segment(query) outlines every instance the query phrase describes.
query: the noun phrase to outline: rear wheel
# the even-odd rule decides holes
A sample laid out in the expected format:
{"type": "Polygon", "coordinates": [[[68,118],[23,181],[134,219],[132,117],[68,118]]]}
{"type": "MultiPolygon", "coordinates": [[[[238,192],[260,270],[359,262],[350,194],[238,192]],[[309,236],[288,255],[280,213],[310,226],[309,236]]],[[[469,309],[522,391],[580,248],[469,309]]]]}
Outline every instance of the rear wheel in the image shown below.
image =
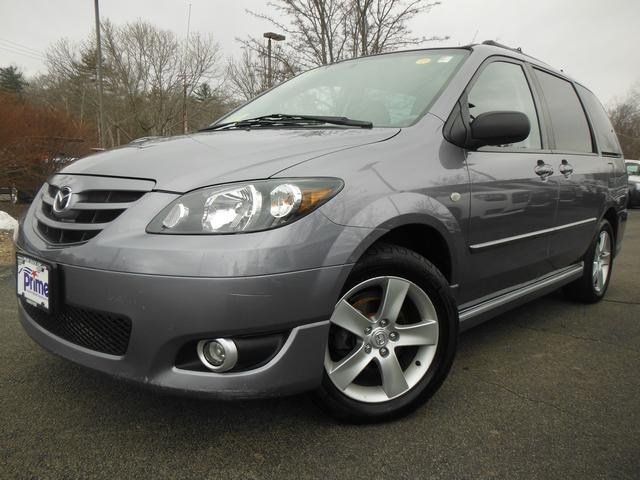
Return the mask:
{"type": "Polygon", "coordinates": [[[343,420],[354,422],[383,420],[404,414],[422,404],[438,389],[450,369],[455,353],[458,329],[457,310],[446,279],[431,263],[416,253],[404,248],[390,245],[381,245],[372,248],[356,266],[347,283],[344,294],[337,304],[333,313],[324,363],[325,369],[322,386],[318,394],[323,404],[334,415],[343,420]]]}
{"type": "Polygon", "coordinates": [[[565,287],[564,291],[570,298],[589,303],[594,303],[600,301],[605,295],[609,285],[613,266],[613,250],[614,242],[613,231],[610,224],[607,220],[602,220],[598,233],[591,245],[584,258],[584,269],[582,277],[565,287]]]}

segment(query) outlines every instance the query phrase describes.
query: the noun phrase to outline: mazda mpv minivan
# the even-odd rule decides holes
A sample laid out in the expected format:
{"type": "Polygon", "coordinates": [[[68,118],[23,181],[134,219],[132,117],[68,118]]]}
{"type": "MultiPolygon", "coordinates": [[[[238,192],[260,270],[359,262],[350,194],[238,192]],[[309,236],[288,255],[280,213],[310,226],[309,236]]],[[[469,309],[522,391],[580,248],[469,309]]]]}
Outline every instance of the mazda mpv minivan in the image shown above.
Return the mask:
{"type": "Polygon", "coordinates": [[[627,178],[619,144],[602,105],[586,87],[523,53],[489,42],[482,45],[392,53],[346,61],[308,71],[254,99],[198,133],[171,138],[149,139],[79,160],[48,179],[22,221],[17,240],[17,289],[21,323],[35,341],[55,354],[107,374],[175,391],[221,398],[276,396],[313,390],[327,410],[347,421],[373,421],[402,415],[421,404],[440,387],[452,365],[459,331],[561,287],[573,298],[593,303],[605,296],[626,223],[627,178]]]}

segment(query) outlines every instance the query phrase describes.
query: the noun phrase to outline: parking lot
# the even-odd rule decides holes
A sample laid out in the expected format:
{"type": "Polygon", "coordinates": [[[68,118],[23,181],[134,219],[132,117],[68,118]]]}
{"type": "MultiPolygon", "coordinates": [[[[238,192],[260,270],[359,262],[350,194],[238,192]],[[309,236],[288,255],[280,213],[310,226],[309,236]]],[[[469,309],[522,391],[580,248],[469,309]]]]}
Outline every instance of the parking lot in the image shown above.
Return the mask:
{"type": "Polygon", "coordinates": [[[36,346],[22,330],[17,319],[11,268],[0,269],[0,478],[226,478],[442,478],[465,479],[490,478],[577,478],[640,479],[640,210],[631,211],[623,251],[617,259],[609,292],[604,302],[589,306],[569,302],[558,293],[505,314],[462,335],[452,374],[432,400],[413,415],[396,422],[370,426],[339,425],[320,411],[307,396],[264,401],[223,403],[169,396],[117,381],[56,358],[36,346]]]}

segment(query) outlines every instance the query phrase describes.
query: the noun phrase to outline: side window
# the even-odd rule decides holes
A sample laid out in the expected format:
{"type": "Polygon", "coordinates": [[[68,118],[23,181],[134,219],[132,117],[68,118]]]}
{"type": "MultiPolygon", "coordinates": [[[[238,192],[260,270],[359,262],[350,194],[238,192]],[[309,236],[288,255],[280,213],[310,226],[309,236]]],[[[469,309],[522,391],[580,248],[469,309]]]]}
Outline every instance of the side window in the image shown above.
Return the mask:
{"type": "Polygon", "coordinates": [[[468,97],[471,121],[480,114],[492,111],[518,111],[527,115],[531,125],[531,132],[528,138],[521,142],[507,146],[511,148],[538,149],[542,148],[538,118],[530,89],[522,67],[516,64],[504,62],[492,62],[483,70],[470,90],[468,97]]]}
{"type": "Polygon", "coordinates": [[[592,92],[583,87],[578,84],[577,88],[592,121],[595,132],[597,142],[601,152],[606,155],[612,155],[619,156],[621,153],[621,148],[618,142],[614,129],[604,108],[592,92]]]}
{"type": "Polygon", "coordinates": [[[535,74],[541,85],[551,119],[551,123],[554,133],[556,150],[572,152],[586,152],[590,153],[594,152],[589,126],[582,105],[571,83],[563,79],[539,70],[535,69],[535,74]]]}

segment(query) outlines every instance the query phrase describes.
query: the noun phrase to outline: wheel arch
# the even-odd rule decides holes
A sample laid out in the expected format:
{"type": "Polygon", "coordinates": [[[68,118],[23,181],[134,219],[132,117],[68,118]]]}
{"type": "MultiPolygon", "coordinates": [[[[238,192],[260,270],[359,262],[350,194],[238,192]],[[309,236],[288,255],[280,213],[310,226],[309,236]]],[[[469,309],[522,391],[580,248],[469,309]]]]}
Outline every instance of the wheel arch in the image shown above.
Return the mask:
{"type": "Polygon", "coordinates": [[[451,285],[458,283],[458,261],[454,236],[448,231],[446,227],[435,218],[420,214],[407,214],[393,219],[380,225],[365,238],[350,258],[350,262],[356,263],[371,247],[380,243],[389,243],[407,248],[423,256],[438,268],[451,285]]]}
{"type": "Polygon", "coordinates": [[[606,220],[611,224],[613,231],[614,237],[614,241],[617,239],[618,235],[619,221],[618,214],[615,208],[612,206],[605,210],[605,212],[602,218],[606,220]]]}

